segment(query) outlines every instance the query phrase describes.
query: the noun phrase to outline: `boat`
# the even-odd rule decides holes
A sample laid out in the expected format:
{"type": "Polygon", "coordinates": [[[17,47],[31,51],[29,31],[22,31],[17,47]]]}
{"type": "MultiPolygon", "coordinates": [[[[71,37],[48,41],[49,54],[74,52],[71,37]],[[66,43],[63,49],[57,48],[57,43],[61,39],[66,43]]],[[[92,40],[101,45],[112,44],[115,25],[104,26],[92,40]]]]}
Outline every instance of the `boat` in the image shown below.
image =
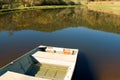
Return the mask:
{"type": "Polygon", "coordinates": [[[71,80],[72,78],[73,73],[75,68],[76,62],[77,61],[78,49],[65,48],[49,46],[41,45],[28,52],[22,56],[14,60],[5,66],[1,68],[0,69],[0,80],[71,80]]]}

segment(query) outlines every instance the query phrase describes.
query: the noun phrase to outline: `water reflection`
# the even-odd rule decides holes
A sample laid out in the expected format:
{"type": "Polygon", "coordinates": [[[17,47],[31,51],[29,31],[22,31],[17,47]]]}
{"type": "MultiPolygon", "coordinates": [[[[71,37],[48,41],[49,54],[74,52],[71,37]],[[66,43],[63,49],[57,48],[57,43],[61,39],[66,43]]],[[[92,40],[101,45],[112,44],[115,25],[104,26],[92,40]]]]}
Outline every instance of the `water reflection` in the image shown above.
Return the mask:
{"type": "Polygon", "coordinates": [[[120,17],[116,15],[106,14],[92,11],[84,9],[78,8],[74,9],[70,9],[44,10],[37,10],[12,13],[4,14],[0,15],[0,63],[0,67],[1,67],[14,59],[19,56],[41,44],[46,45],[58,46],[63,47],[78,48],[80,51],[76,68],[73,78],[73,80],[119,80],[120,78],[120,62],[119,64],[120,58],[120,37],[119,33],[120,33],[119,29],[120,23],[119,24],[120,17]]]}
{"type": "Polygon", "coordinates": [[[78,8],[72,9],[66,8],[68,9],[61,9],[43,10],[33,10],[29,11],[17,12],[5,14],[0,15],[0,31],[11,30],[11,31],[26,30],[33,30],[40,31],[51,32],[57,30],[63,29],[69,27],[75,27],[82,26],[93,29],[105,31],[110,32],[116,33],[120,33],[120,16],[117,15],[107,14],[101,12],[97,12],[82,8],[78,8]]]}

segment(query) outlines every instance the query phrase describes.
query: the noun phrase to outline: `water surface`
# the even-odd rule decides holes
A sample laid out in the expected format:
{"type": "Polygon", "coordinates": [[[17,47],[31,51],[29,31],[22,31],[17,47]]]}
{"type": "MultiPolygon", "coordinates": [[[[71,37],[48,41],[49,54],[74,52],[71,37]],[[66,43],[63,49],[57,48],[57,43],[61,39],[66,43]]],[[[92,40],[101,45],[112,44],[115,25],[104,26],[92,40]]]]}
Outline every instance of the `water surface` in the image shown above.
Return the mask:
{"type": "Polygon", "coordinates": [[[79,49],[79,53],[76,68],[73,76],[73,80],[120,80],[120,62],[119,64],[120,58],[120,28],[120,16],[98,12],[96,12],[89,10],[81,8],[72,9],[66,8],[68,9],[63,9],[43,10],[35,10],[20,12],[9,13],[0,15],[0,67],[1,67],[22,55],[26,52],[40,45],[40,44],[47,45],[57,46],[62,47],[77,48],[79,49]]]}

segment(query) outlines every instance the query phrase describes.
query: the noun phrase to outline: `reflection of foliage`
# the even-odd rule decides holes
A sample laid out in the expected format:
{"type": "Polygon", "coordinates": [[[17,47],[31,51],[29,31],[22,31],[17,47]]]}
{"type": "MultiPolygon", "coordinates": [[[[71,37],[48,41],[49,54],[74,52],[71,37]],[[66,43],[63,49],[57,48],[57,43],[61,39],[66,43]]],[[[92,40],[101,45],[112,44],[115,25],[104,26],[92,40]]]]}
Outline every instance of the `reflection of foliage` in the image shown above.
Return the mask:
{"type": "Polygon", "coordinates": [[[67,9],[63,9],[41,10],[35,10],[20,12],[4,14],[0,15],[0,31],[9,30],[15,31],[20,30],[26,29],[33,30],[43,31],[50,32],[61,29],[69,27],[84,26],[88,27],[89,28],[100,30],[111,32],[118,33],[120,33],[120,16],[115,15],[107,14],[104,13],[91,11],[83,8],[69,9],[68,7],[67,9]]]}
{"type": "MultiPolygon", "coordinates": [[[[118,33],[120,33],[120,21],[119,23],[120,19],[120,16],[109,14],[104,13],[100,12],[90,11],[92,10],[89,10],[85,11],[81,11],[82,13],[81,14],[83,15],[80,15],[85,17],[81,17],[83,22],[85,22],[87,23],[82,25],[85,26],[95,29],[106,31],[118,33]]],[[[84,8],[83,10],[85,10],[84,8]]]]}

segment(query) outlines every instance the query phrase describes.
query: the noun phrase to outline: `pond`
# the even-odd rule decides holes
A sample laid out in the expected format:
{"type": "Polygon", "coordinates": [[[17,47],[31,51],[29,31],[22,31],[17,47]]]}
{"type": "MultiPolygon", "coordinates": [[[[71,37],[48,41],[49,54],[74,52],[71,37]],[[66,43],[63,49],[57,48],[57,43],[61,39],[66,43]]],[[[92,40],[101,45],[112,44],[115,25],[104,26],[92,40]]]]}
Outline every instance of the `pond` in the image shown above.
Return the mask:
{"type": "Polygon", "coordinates": [[[65,9],[53,9],[33,10],[18,12],[14,12],[3,14],[0,15],[0,67],[1,67],[27,52],[40,45],[48,45],[62,47],[77,48],[79,49],[79,53],[76,68],[72,80],[120,80],[120,27],[120,16],[116,15],[103,13],[101,12],[97,12],[83,8],[74,8],[70,9],[69,8],[65,9]]]}

